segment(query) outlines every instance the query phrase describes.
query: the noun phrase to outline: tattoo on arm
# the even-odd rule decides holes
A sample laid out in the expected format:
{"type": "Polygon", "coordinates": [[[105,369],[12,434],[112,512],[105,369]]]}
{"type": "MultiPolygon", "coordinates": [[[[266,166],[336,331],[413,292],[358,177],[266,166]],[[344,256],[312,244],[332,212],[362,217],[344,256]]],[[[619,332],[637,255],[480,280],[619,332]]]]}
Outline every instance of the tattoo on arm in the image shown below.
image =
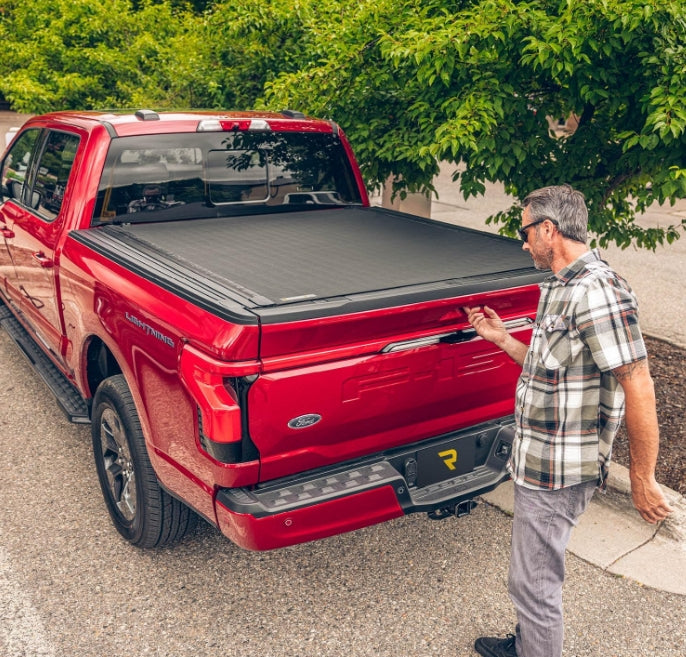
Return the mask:
{"type": "Polygon", "coordinates": [[[643,360],[636,361],[620,367],[613,370],[613,373],[620,382],[624,380],[630,379],[641,370],[648,370],[648,363],[647,359],[641,359],[643,360]]]}

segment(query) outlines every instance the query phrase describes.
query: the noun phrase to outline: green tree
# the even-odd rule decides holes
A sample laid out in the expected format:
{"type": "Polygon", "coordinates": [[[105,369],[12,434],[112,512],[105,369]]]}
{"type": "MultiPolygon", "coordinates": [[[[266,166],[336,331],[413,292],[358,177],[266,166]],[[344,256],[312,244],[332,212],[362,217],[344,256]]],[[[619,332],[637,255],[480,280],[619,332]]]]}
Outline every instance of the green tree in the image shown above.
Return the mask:
{"type": "Polygon", "coordinates": [[[327,57],[329,40],[319,34],[319,26],[332,27],[340,17],[340,4],[350,5],[332,0],[326,3],[317,3],[310,0],[295,0],[288,4],[276,0],[220,0],[214,4],[206,19],[210,58],[205,72],[213,76],[220,90],[220,98],[224,107],[252,108],[263,95],[265,84],[270,83],[281,73],[293,73],[321,64],[327,57]]]}
{"type": "MultiPolygon", "coordinates": [[[[310,65],[267,82],[266,105],[290,106],[338,120],[351,138],[369,184],[379,184],[393,174],[397,190],[429,189],[440,160],[463,165],[454,175],[465,197],[482,193],[485,181],[500,181],[517,199],[539,186],[568,182],[585,193],[589,204],[591,229],[601,245],[613,241],[624,247],[632,243],[648,247],[677,238],[685,224],[646,230],[635,224],[635,215],[653,201],[672,202],[686,196],[686,107],[682,101],[686,84],[686,5],[683,0],[585,0],[512,2],[508,0],[377,0],[349,3],[337,22],[318,25],[310,31],[308,48],[326,55],[310,65]],[[563,117],[578,115],[580,125],[572,135],[557,137],[551,133],[547,117],[563,117]]],[[[511,235],[520,217],[520,207],[515,206],[493,218],[511,235]]]]}
{"type": "Polygon", "coordinates": [[[295,71],[307,35],[303,27],[315,13],[307,0],[287,5],[270,0],[214,1],[208,0],[34,0],[30,3],[18,0],[0,0],[0,37],[3,43],[3,57],[0,61],[0,92],[15,110],[36,113],[56,109],[81,109],[153,106],[157,108],[227,107],[252,107],[263,91],[264,84],[282,71],[295,71]]]}
{"type": "Polygon", "coordinates": [[[0,39],[3,44],[3,57],[0,61],[0,91],[16,110],[32,113],[68,108],[112,108],[153,103],[179,106],[193,104],[194,95],[209,96],[205,83],[193,65],[193,58],[202,55],[204,43],[199,27],[202,19],[182,3],[142,1],[134,8],[129,0],[34,0],[30,3],[19,0],[5,0],[0,7],[0,39]]]}
{"type": "MultiPolygon", "coordinates": [[[[397,192],[429,189],[441,161],[456,164],[455,180],[466,197],[482,194],[485,181],[500,181],[516,199],[542,185],[569,182],[585,193],[589,203],[591,228],[600,242],[651,247],[678,237],[685,224],[646,230],[637,225],[634,217],[653,201],[670,202],[686,196],[686,110],[682,99],[686,85],[686,0],[330,0],[326,3],[298,0],[288,5],[271,0],[39,0],[0,0],[0,38],[4,44],[0,68],[0,91],[17,111],[36,112],[61,108],[143,107],[291,108],[338,120],[350,137],[371,188],[394,176],[397,192]],[[547,118],[578,116],[580,125],[572,135],[552,135],[547,118]]],[[[520,218],[519,206],[491,218],[511,235],[520,218]]]]}

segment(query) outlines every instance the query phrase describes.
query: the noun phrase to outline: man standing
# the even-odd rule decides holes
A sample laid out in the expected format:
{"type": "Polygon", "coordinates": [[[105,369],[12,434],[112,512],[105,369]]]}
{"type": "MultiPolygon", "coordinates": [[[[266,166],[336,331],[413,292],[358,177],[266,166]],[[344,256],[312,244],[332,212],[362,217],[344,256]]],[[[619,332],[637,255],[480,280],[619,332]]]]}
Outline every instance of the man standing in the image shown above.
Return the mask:
{"type": "Polygon", "coordinates": [[[598,486],[603,487],[607,475],[613,439],[624,415],[630,446],[630,474],[633,502],[641,516],[649,523],[661,522],[671,511],[654,476],[659,439],[653,382],[648,367],[647,354],[638,323],[636,299],[627,283],[586,246],[588,214],[583,195],[567,185],[538,189],[525,197],[520,235],[537,268],[553,272],[543,283],[530,347],[509,335],[497,314],[490,307],[464,309],[478,335],[499,347],[524,368],[517,384],[515,414],[517,428],[509,469],[516,486],[508,591],[518,613],[515,634],[504,639],[481,637],[475,642],[475,650],[485,657],[561,657],[563,638],[562,593],[565,570],[565,552],[571,531],[598,486]]]}

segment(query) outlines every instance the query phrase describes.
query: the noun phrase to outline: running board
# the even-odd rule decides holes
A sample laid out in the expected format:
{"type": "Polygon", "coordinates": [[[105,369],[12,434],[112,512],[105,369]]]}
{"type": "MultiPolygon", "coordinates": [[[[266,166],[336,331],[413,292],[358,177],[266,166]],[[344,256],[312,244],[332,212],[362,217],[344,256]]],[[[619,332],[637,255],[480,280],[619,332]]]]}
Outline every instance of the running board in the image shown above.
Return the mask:
{"type": "Polygon", "coordinates": [[[5,305],[0,305],[0,324],[26,357],[54,395],[59,406],[71,422],[79,424],[90,424],[90,418],[88,405],[77,390],[46,355],[5,305]]]}

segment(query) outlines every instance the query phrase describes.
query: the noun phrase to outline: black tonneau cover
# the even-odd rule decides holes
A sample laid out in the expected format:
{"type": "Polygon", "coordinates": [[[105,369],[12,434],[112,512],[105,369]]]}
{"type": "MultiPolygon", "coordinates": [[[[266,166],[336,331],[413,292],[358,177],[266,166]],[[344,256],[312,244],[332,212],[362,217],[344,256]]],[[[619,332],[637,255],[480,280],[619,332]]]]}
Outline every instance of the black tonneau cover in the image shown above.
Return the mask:
{"type": "Polygon", "coordinates": [[[71,233],[75,239],[129,269],[192,302],[234,322],[245,323],[288,321],[387,307],[523,285],[540,281],[542,274],[533,268],[530,258],[514,240],[379,208],[350,207],[284,213],[92,228],[71,233]]]}

